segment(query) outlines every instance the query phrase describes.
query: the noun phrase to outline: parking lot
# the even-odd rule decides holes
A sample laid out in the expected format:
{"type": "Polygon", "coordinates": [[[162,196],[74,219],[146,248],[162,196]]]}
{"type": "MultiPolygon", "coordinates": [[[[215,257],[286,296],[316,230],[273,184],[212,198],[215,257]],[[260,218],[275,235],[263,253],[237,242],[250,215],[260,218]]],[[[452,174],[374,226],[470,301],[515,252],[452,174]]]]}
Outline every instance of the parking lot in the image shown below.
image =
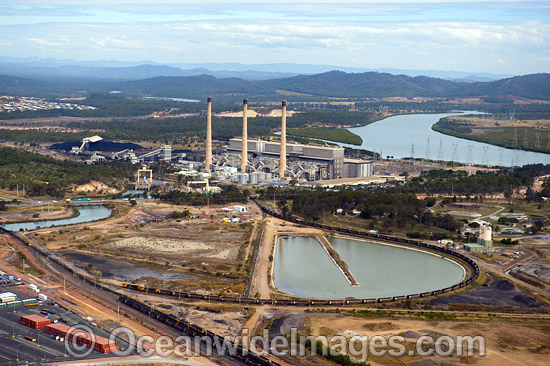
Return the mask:
{"type": "MultiPolygon", "coordinates": [[[[108,338],[109,333],[91,324],[74,313],[48,301],[41,302],[17,290],[17,286],[0,286],[0,292],[11,292],[17,295],[17,302],[0,307],[0,365],[19,365],[28,363],[49,362],[76,359],[71,357],[65,347],[65,343],[52,337],[43,329],[39,330],[18,323],[21,316],[34,314],[50,319],[53,323],[57,322],[72,326],[78,324],[86,325],[92,330],[94,334],[108,338]]],[[[104,354],[96,351],[92,351],[86,358],[113,357],[109,354],[104,354]]],[[[120,339],[116,340],[121,349],[127,348],[128,344],[120,339]]]]}

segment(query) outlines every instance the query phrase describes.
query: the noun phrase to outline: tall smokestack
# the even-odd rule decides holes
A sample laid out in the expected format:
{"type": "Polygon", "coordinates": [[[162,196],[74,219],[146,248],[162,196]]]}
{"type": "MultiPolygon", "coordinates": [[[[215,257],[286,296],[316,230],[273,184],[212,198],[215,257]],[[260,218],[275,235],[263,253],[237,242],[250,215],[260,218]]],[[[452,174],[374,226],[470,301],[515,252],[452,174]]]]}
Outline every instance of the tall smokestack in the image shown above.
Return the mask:
{"type": "Polygon", "coordinates": [[[248,101],[245,97],[245,99],[243,99],[243,117],[242,138],[242,154],[241,152],[242,157],[241,162],[241,172],[246,173],[247,153],[247,105],[248,101]]]}
{"type": "Polygon", "coordinates": [[[206,141],[206,145],[205,168],[208,172],[211,168],[212,160],[212,137],[211,112],[212,114],[211,108],[212,98],[207,96],[207,120],[206,141]]]}
{"type": "Polygon", "coordinates": [[[287,104],[286,100],[282,100],[282,108],[281,131],[281,136],[280,153],[279,176],[281,179],[285,177],[286,163],[286,108],[286,104],[287,104]]]}

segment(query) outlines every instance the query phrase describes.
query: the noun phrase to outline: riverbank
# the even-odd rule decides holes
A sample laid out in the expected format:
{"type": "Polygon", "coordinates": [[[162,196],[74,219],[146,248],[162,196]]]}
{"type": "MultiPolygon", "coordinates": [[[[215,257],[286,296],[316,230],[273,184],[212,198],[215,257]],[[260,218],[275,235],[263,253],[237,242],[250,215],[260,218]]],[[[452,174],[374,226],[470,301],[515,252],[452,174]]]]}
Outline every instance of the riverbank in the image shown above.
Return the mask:
{"type": "Polygon", "coordinates": [[[355,145],[360,145],[363,143],[363,139],[359,136],[345,129],[337,128],[320,127],[318,128],[295,128],[287,130],[287,135],[292,136],[296,136],[308,138],[319,139],[355,145]]]}
{"type": "MultiPolygon", "coordinates": [[[[347,144],[359,146],[363,145],[363,138],[360,136],[352,132],[346,127],[338,128],[340,127],[320,127],[301,128],[293,128],[287,129],[287,135],[315,140],[327,141],[330,142],[347,144]]],[[[387,115],[373,117],[354,126],[356,127],[363,127],[395,115],[396,114],[391,114],[387,115]]]]}
{"type": "Polygon", "coordinates": [[[550,137],[547,132],[534,126],[513,126],[500,127],[498,122],[491,121],[494,126],[489,126],[485,123],[476,123],[480,119],[456,119],[446,117],[441,119],[431,127],[432,130],[446,135],[478,142],[486,143],[508,149],[516,149],[541,153],[550,154],[550,137]]]}
{"type": "MultiPolygon", "coordinates": [[[[462,119],[467,115],[474,117],[482,114],[475,111],[465,111],[447,113],[402,115],[386,118],[383,122],[375,123],[363,127],[349,128],[350,131],[362,137],[365,143],[360,147],[383,152],[381,155],[393,157],[394,159],[401,158],[419,157],[444,161],[453,161],[462,163],[495,166],[519,166],[530,164],[548,163],[548,154],[530,151],[518,151],[507,149],[500,149],[492,144],[468,140],[462,136],[458,137],[436,131],[431,127],[444,117],[455,116],[462,119]]],[[[539,138],[541,147],[546,147],[548,136],[547,132],[540,134],[539,138]]],[[[502,125],[502,121],[492,120],[492,128],[498,122],[502,125]]],[[[523,141],[523,137],[518,132],[518,142],[523,141]]],[[[529,140],[529,146],[535,145],[533,140],[529,140]]]]}
{"type": "Polygon", "coordinates": [[[60,207],[56,207],[52,210],[50,212],[46,206],[35,206],[30,208],[27,210],[19,210],[15,212],[8,212],[3,214],[0,223],[0,225],[20,223],[28,223],[42,221],[46,221],[68,219],[76,217],[80,215],[79,210],[73,207],[68,207],[64,206],[60,207]]]}

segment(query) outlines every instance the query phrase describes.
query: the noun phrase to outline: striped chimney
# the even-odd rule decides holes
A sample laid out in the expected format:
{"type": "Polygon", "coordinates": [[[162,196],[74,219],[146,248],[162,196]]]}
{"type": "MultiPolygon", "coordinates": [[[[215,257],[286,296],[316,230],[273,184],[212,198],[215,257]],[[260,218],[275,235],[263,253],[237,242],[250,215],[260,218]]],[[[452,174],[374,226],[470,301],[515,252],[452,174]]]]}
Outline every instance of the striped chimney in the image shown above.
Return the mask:
{"type": "Polygon", "coordinates": [[[206,143],[205,170],[210,171],[212,163],[212,125],[211,121],[212,113],[211,109],[212,99],[211,97],[207,97],[207,122],[206,139],[206,143]]]}
{"type": "Polygon", "coordinates": [[[287,104],[286,100],[282,100],[282,108],[281,131],[281,136],[280,153],[279,176],[281,179],[285,177],[286,163],[286,108],[286,104],[287,104]]]}
{"type": "Polygon", "coordinates": [[[247,107],[248,99],[244,98],[246,99],[243,99],[243,117],[242,138],[242,143],[241,164],[241,172],[246,173],[247,153],[247,107]]]}

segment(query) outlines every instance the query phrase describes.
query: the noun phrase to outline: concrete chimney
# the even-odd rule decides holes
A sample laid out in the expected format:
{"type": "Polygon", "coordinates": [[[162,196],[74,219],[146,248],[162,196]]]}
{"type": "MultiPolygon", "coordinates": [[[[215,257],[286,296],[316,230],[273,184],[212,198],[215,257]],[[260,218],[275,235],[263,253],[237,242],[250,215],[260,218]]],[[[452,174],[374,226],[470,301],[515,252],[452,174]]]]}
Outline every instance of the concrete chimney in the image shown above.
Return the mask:
{"type": "Polygon", "coordinates": [[[286,107],[286,100],[282,100],[282,108],[281,131],[281,136],[280,153],[279,176],[282,180],[285,176],[286,164],[286,107]]]}
{"type": "Polygon", "coordinates": [[[207,125],[206,136],[205,169],[210,172],[212,161],[212,136],[211,113],[211,108],[212,98],[207,96],[207,125]]]}
{"type": "Polygon", "coordinates": [[[245,97],[245,99],[243,99],[243,117],[242,138],[242,143],[241,164],[241,171],[242,173],[246,173],[247,156],[247,105],[248,101],[245,97]]]}

